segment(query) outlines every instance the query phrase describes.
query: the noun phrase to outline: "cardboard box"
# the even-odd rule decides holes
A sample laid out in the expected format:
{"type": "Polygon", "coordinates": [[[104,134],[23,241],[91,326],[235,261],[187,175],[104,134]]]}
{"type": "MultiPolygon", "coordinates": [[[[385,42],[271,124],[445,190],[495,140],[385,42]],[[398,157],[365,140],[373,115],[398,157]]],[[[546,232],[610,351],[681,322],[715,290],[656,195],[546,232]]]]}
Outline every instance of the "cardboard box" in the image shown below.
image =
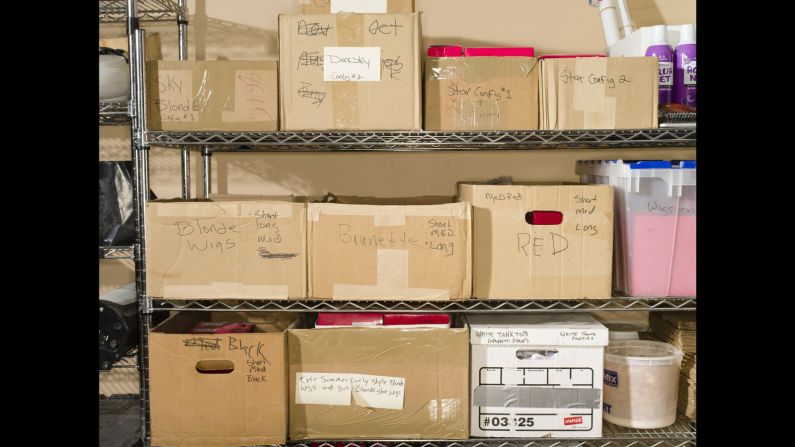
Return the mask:
{"type": "Polygon", "coordinates": [[[255,332],[230,334],[186,334],[194,325],[202,321],[245,321],[238,313],[180,312],[152,330],[149,335],[149,375],[152,446],[224,446],[284,444],[286,440],[287,415],[286,376],[286,329],[295,321],[295,316],[288,314],[248,314],[249,320],[256,323],[255,332]]]}
{"type": "Polygon", "coordinates": [[[473,241],[473,295],[480,299],[604,299],[611,297],[611,283],[613,239],[613,187],[602,185],[491,185],[461,183],[459,187],[459,200],[472,203],[474,220],[473,241]],[[552,221],[543,221],[544,217],[552,217],[552,221]]]}
{"type": "Polygon", "coordinates": [[[419,14],[349,14],[317,15],[283,15],[279,16],[281,125],[282,130],[417,130],[421,129],[420,45],[419,14]]]}
{"type": "Polygon", "coordinates": [[[152,201],[147,204],[146,236],[147,240],[147,294],[151,297],[182,299],[222,298],[237,299],[298,299],[306,297],[306,206],[302,203],[268,200],[203,200],[199,201],[152,201]]]}
{"type": "Polygon", "coordinates": [[[529,57],[463,57],[459,58],[427,58],[425,65],[425,130],[527,130],[539,128],[538,87],[539,79],[538,59],[529,57]]]}
{"type": "Polygon", "coordinates": [[[290,421],[289,435],[292,440],[311,439],[467,439],[469,435],[469,351],[468,347],[469,333],[468,328],[440,329],[431,328],[407,329],[357,327],[353,328],[290,330],[288,334],[290,421]]]}
{"type": "Polygon", "coordinates": [[[414,12],[414,0],[299,0],[299,14],[326,14],[342,12],[371,13],[410,13],[414,12]]]}
{"type": "Polygon", "coordinates": [[[308,232],[309,294],[312,299],[373,300],[454,300],[471,298],[471,211],[468,203],[451,203],[439,205],[370,205],[327,203],[309,203],[308,208],[308,232]]]}
{"type": "Polygon", "coordinates": [[[657,59],[650,57],[599,58],[555,58],[542,60],[541,91],[541,128],[547,130],[653,128],[658,127],[658,80],[657,59]]]}
{"type": "Polygon", "coordinates": [[[278,129],[277,61],[180,61],[171,60],[147,63],[147,85],[149,130],[165,130],[186,131],[190,130],[213,131],[274,131],[278,129]]]}
{"type": "Polygon", "coordinates": [[[472,351],[471,376],[472,402],[471,434],[475,436],[531,438],[597,438],[602,436],[602,402],[604,346],[608,344],[608,330],[588,314],[534,314],[488,315],[466,315],[470,328],[472,351]]]}

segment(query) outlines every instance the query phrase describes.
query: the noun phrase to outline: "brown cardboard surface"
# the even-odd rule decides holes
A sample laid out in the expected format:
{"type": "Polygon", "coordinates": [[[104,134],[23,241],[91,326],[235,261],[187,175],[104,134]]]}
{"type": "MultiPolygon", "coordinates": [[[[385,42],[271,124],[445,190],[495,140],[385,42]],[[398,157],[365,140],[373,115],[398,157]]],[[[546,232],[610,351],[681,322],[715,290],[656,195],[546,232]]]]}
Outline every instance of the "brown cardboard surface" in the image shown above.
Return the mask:
{"type": "Polygon", "coordinates": [[[317,299],[352,299],[454,300],[471,298],[471,211],[468,203],[451,203],[439,205],[362,205],[327,203],[309,203],[307,211],[307,233],[310,297],[317,299]]]}
{"type": "Polygon", "coordinates": [[[207,200],[201,201],[152,201],[147,204],[146,236],[147,240],[147,292],[148,296],[181,299],[220,298],[241,299],[275,299],[304,298],[306,294],[306,204],[288,201],[264,200],[207,200]]]}
{"type": "Polygon", "coordinates": [[[419,130],[421,126],[420,48],[419,14],[341,14],[318,15],[279,15],[280,72],[280,117],[282,130],[419,130]],[[381,52],[381,81],[353,82],[323,81],[323,47],[379,47],[381,52]]]}
{"type": "Polygon", "coordinates": [[[575,185],[553,186],[463,184],[459,185],[459,200],[471,202],[473,210],[473,295],[480,299],[602,299],[611,297],[611,276],[613,240],[613,193],[611,185],[575,185]],[[532,211],[558,211],[563,213],[563,222],[559,225],[530,225],[525,221],[526,213],[532,211]]]}
{"type": "MultiPolygon", "coordinates": [[[[331,0],[299,0],[299,14],[329,14],[331,11],[331,0]]],[[[387,13],[410,13],[414,12],[414,0],[387,0],[387,13]]],[[[360,0],[365,2],[368,0],[360,0]]]]}
{"type": "Polygon", "coordinates": [[[424,130],[522,130],[539,128],[538,84],[540,70],[537,58],[521,57],[458,57],[454,58],[427,58],[424,69],[425,91],[424,130]]]}
{"type": "MultiPolygon", "coordinates": [[[[156,32],[152,33],[147,33],[145,39],[145,59],[148,61],[159,60],[163,59],[162,55],[160,34],[156,32]]],[[[128,39],[126,36],[116,37],[99,38],[99,46],[108,48],[121,49],[128,55],[128,39]]]]}
{"type": "Polygon", "coordinates": [[[614,58],[564,58],[546,59],[542,60],[541,91],[541,128],[547,130],[647,128],[657,128],[658,88],[657,58],[649,57],[618,57],[614,58]]]}
{"type": "Polygon", "coordinates": [[[147,87],[149,122],[149,130],[200,130],[271,131],[278,130],[277,61],[182,61],[171,60],[147,63],[147,87]]]}
{"type": "Polygon", "coordinates": [[[468,328],[436,329],[339,328],[335,329],[292,329],[288,331],[289,371],[290,427],[289,431],[291,439],[466,439],[469,434],[469,334],[468,328]],[[403,410],[362,407],[353,403],[349,405],[297,404],[296,399],[296,372],[358,373],[406,378],[403,410]]]}
{"type": "Polygon", "coordinates": [[[180,312],[149,332],[149,374],[152,446],[228,446],[274,444],[284,444],[286,440],[287,414],[286,379],[286,329],[294,315],[271,315],[270,325],[257,324],[255,333],[233,334],[185,334],[191,327],[201,321],[237,321],[232,315],[212,316],[206,312],[180,312]],[[203,365],[215,365],[234,364],[234,370],[226,374],[202,374],[197,368],[201,361],[203,365]]]}

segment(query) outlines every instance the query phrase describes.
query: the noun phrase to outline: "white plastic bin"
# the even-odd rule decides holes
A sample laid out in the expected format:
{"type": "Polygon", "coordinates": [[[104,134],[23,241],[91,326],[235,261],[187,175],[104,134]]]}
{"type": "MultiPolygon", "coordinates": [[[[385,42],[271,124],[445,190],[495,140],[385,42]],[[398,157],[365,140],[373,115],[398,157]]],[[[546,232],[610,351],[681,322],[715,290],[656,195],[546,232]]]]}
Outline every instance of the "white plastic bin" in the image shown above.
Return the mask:
{"type": "Polygon", "coordinates": [[[612,341],[605,349],[604,368],[604,388],[603,419],[620,426],[643,429],[654,429],[666,427],[674,423],[676,418],[678,391],[681,365],[683,353],[670,344],[660,342],[641,340],[612,341]]]}
{"type": "Polygon", "coordinates": [[[614,242],[614,284],[617,289],[631,296],[674,296],[693,297],[696,293],[696,162],[691,160],[678,162],[664,161],[633,161],[614,160],[610,161],[579,161],[576,167],[582,183],[608,184],[615,187],[616,195],[615,205],[617,213],[614,242]]]}

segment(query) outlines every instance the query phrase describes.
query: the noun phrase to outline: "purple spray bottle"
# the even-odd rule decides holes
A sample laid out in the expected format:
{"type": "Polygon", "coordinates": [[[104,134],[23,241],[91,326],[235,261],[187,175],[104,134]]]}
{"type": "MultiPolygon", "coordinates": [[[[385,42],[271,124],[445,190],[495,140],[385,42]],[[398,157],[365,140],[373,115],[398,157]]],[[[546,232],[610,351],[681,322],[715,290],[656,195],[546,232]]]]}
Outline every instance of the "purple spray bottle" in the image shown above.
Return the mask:
{"type": "Polygon", "coordinates": [[[658,25],[653,27],[652,32],[652,43],[646,50],[645,56],[654,56],[658,58],[659,86],[659,107],[672,102],[673,77],[674,67],[674,51],[667,41],[667,29],[665,25],[658,25]]]}
{"type": "Polygon", "coordinates": [[[682,104],[696,108],[696,46],[695,25],[689,24],[681,26],[680,33],[680,41],[675,50],[675,72],[673,102],[682,104]]]}

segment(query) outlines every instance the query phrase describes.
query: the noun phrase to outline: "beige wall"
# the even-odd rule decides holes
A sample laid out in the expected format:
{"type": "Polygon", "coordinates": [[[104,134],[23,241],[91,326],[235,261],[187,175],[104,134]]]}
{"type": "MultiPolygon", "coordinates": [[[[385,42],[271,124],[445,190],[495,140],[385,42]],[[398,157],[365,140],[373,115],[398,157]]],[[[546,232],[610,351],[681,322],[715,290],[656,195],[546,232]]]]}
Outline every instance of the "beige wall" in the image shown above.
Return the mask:
{"type": "MultiPolygon", "coordinates": [[[[213,158],[212,191],[245,194],[323,194],[330,191],[339,194],[386,196],[453,195],[458,180],[479,180],[504,175],[527,181],[563,180],[575,181],[574,166],[577,159],[626,158],[694,158],[695,148],[634,150],[569,150],[490,152],[381,153],[315,153],[216,154],[213,158]]],[[[415,0],[417,10],[422,12],[424,46],[442,43],[472,45],[532,45],[541,53],[564,52],[601,52],[605,46],[598,11],[584,0],[415,0]]],[[[189,59],[277,59],[277,14],[297,12],[297,0],[189,0],[189,59]]],[[[659,24],[695,23],[695,0],[628,0],[636,26],[659,24]]],[[[180,194],[178,150],[153,148],[150,159],[150,180],[152,189],[160,197],[176,197],[180,194]]],[[[124,127],[103,127],[100,131],[100,160],[129,159],[129,129],[124,127]]],[[[101,291],[134,280],[131,261],[101,261],[101,291]]],[[[161,33],[164,59],[177,59],[177,36],[174,24],[144,24],[147,31],[161,33]]],[[[124,26],[102,26],[101,36],[124,35],[124,26]]],[[[194,152],[192,178],[198,179],[198,158],[194,152]]],[[[194,180],[194,195],[200,192],[194,180]]]]}

